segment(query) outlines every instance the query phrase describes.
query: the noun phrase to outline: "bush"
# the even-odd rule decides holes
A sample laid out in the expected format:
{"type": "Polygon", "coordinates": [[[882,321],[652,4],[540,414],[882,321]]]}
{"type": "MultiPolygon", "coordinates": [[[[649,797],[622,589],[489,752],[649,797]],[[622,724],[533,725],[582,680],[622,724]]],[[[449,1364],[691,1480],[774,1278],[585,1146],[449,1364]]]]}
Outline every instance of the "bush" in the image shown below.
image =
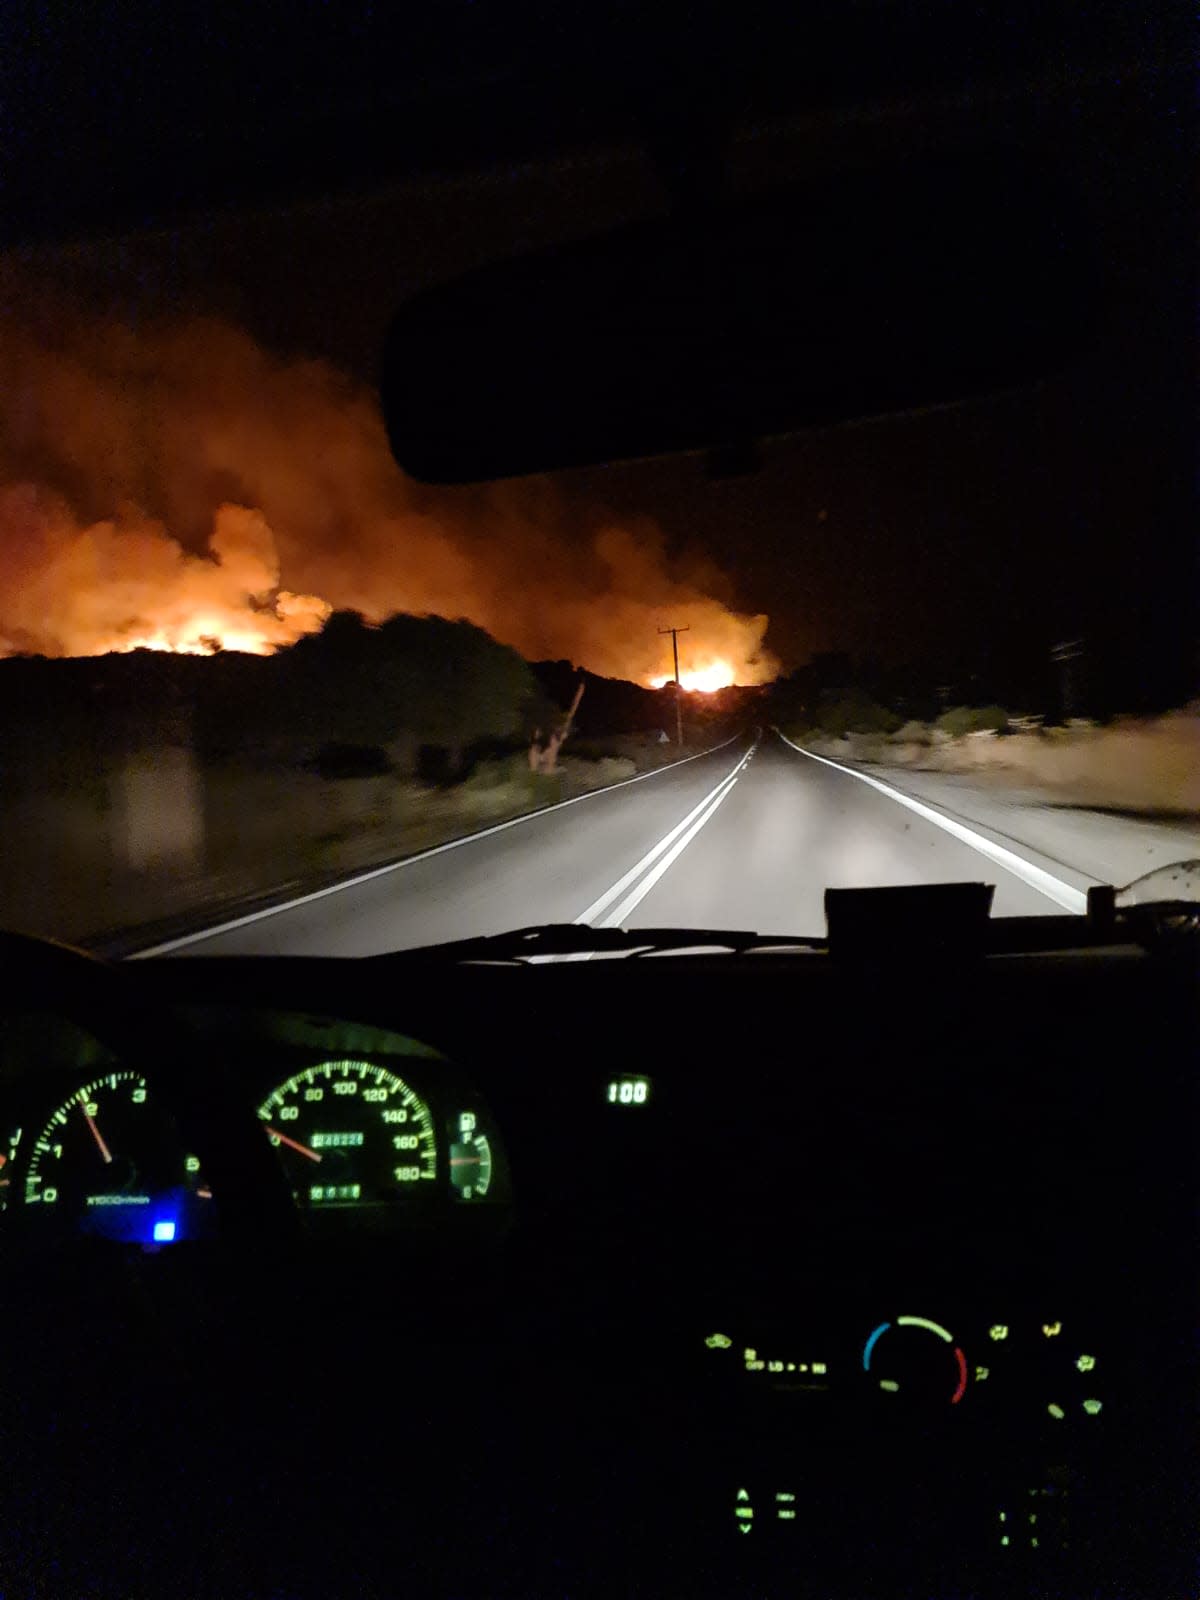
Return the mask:
{"type": "Polygon", "coordinates": [[[527,753],[522,752],[499,758],[478,761],[463,781],[461,787],[468,793],[484,792],[514,785],[528,789],[531,775],[527,753]]]}
{"type": "Polygon", "coordinates": [[[307,765],[321,777],[332,780],[385,776],[392,772],[392,765],[385,750],[377,746],[332,742],[322,746],[307,765]]]}
{"type": "Polygon", "coordinates": [[[1000,706],[976,707],[961,706],[948,709],[937,718],[934,727],[936,731],[948,737],[955,738],[978,732],[1005,732],[1008,726],[1008,715],[1000,706]]]}
{"type": "Polygon", "coordinates": [[[446,745],[431,743],[423,743],[418,748],[416,760],[417,775],[422,782],[435,785],[449,785],[461,776],[459,763],[454,752],[446,745]]]}
{"type": "MultiPolygon", "coordinates": [[[[448,765],[458,769],[458,752],[482,742],[521,738],[526,708],[538,689],[529,666],[517,653],[467,622],[397,614],[374,626],[352,612],[335,612],[322,629],[265,661],[273,724],[293,737],[340,738],[359,744],[385,744],[406,733],[417,744],[455,752],[448,765]]],[[[253,705],[253,727],[260,723],[257,701],[253,705]]]]}
{"type": "Polygon", "coordinates": [[[866,694],[857,690],[827,692],[820,696],[811,719],[813,730],[830,737],[842,737],[851,733],[892,734],[901,727],[901,718],[866,694]]]}

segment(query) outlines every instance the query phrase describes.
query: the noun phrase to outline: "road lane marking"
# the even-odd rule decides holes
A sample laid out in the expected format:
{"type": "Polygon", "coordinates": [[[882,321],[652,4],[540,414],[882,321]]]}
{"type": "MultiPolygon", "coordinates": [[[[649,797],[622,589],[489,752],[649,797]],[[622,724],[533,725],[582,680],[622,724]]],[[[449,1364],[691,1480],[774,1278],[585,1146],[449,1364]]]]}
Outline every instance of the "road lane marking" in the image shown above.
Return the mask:
{"type": "Polygon", "coordinates": [[[811,760],[817,761],[867,784],[939,827],[1007,870],[1069,912],[1082,915],[1087,910],[1087,897],[1085,893],[979,833],[875,778],[805,749],[776,729],[781,739],[794,750],[811,760]]]}
{"type": "Polygon", "coordinates": [[[671,849],[620,905],[604,919],[602,926],[617,927],[622,925],[730,794],[738,779],[735,774],[684,836],[677,841],[671,849]]]}
{"type": "Polygon", "coordinates": [[[663,774],[689,762],[717,753],[740,736],[736,733],[719,745],[653,770],[526,813],[491,826],[288,900],[131,953],[123,959],[136,960],[167,954],[184,947],[237,929],[383,876],[575,804],[663,774]]]}
{"type": "MultiPolygon", "coordinates": [[[[729,774],[713,787],[691,811],[654,845],[621,877],[585,910],[581,910],[575,920],[582,925],[588,925],[605,910],[658,860],[664,850],[669,850],[677,838],[727,784],[733,784],[748,758],[745,754],[729,774]]],[[[602,926],[616,926],[616,923],[606,922],[602,926]]]]}
{"type": "Polygon", "coordinates": [[[621,903],[614,912],[604,915],[599,927],[618,927],[665,872],[726,797],[757,746],[752,746],[733,768],[697,805],[616,882],[575,919],[577,924],[589,925],[645,874],[650,874],[621,903]]]}

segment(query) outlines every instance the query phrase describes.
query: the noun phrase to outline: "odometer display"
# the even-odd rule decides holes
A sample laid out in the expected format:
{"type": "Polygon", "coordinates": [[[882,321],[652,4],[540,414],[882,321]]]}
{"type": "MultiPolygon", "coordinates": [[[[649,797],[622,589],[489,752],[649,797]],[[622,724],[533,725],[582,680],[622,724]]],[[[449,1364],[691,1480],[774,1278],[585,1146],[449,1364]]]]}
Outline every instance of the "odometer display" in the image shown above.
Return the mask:
{"type": "Polygon", "coordinates": [[[342,1060],[322,1063],[299,1072],[275,1089],[257,1110],[272,1143],[279,1152],[299,1203],[316,1208],[403,1202],[437,1178],[437,1143],[430,1109],[400,1077],[384,1067],[364,1061],[342,1060]]]}

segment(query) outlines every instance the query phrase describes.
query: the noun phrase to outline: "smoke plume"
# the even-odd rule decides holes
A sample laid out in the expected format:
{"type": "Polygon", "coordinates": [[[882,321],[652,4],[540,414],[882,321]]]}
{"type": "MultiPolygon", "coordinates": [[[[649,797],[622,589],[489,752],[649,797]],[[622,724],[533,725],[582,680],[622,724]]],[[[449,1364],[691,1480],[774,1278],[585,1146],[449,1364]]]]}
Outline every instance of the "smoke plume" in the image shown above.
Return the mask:
{"type": "Polygon", "coordinates": [[[474,490],[431,490],[406,481],[392,460],[374,396],[325,363],[273,356],[241,330],[212,318],[131,326],[55,306],[25,304],[0,339],[0,654],[82,655],[138,647],[270,651],[320,627],[330,609],[355,608],[374,621],[398,611],[468,618],[531,658],[568,658],[601,674],[651,681],[668,666],[658,626],[688,624],[680,645],[684,682],[768,681],[777,665],[762,648],[767,617],[739,615],[717,598],[722,580],[710,571],[692,580],[669,563],[660,531],[650,521],[621,522],[573,504],[546,480],[474,490]]]}

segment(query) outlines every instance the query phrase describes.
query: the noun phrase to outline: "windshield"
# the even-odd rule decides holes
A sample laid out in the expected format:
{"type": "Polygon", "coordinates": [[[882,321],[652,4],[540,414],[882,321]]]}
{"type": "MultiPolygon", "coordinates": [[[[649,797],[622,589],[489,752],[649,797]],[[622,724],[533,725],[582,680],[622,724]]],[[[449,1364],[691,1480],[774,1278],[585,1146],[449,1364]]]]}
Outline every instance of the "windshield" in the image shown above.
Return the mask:
{"type": "MultiPolygon", "coordinates": [[[[1200,741],[1187,407],[1185,231],[1175,201],[1183,148],[1166,121],[1110,97],[1054,131],[1056,159],[1096,212],[1109,296],[1094,346],[1063,369],[1000,394],[761,442],[736,474],[696,456],[617,463],[472,487],[423,486],[403,474],[390,451],[375,384],[388,326],[401,297],[484,263],[657,214],[667,202],[647,152],[598,146],[515,165],[484,164],[282,198],[11,242],[0,256],[0,706],[4,727],[0,923],[117,953],[369,955],[544,923],[822,934],[826,889],[967,881],[994,885],[993,916],[1082,913],[1088,889],[1200,856],[1200,741]]],[[[795,125],[738,135],[737,182],[797,161],[795,125]]],[[[903,117],[881,104],[857,154],[884,151],[903,117]]]]}

